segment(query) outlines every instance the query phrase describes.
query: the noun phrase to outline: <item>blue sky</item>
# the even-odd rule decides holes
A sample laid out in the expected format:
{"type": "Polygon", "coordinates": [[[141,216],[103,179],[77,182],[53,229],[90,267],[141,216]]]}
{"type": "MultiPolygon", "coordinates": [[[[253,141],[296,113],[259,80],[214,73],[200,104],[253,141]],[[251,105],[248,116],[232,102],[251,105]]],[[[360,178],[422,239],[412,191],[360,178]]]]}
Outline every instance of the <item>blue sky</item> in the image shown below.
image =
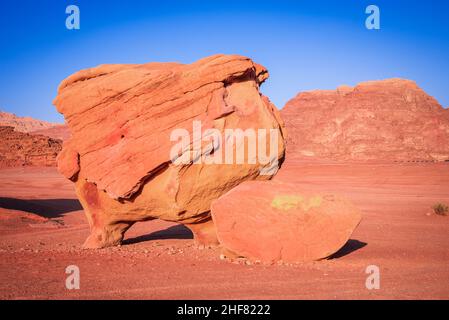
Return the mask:
{"type": "Polygon", "coordinates": [[[59,82],[78,70],[106,63],[143,63],[153,61],[175,61],[189,63],[208,55],[219,53],[234,53],[249,56],[269,69],[271,76],[261,89],[280,108],[299,92],[314,89],[332,89],[342,84],[354,85],[362,81],[398,77],[413,79],[444,106],[449,106],[449,26],[447,19],[449,4],[448,0],[416,1],[391,0],[289,1],[237,1],[233,0],[187,1],[134,1],[59,0],[19,1],[5,0],[0,5],[0,109],[20,115],[61,122],[63,118],[56,111],[52,104],[59,82]],[[65,7],[70,4],[78,5],[81,12],[81,30],[67,30],[65,26],[65,7]],[[366,30],[365,25],[365,8],[372,3],[381,9],[381,30],[366,30]]]}

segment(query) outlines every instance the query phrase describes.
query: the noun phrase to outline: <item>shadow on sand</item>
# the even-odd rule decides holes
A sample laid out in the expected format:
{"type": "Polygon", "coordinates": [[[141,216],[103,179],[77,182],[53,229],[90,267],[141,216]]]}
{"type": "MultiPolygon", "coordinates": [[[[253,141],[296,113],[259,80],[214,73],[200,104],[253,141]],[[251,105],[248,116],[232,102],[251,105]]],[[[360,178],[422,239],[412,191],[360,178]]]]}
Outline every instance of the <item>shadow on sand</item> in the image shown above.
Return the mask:
{"type": "Polygon", "coordinates": [[[367,243],[359,241],[359,240],[350,239],[340,250],[329,257],[328,259],[337,259],[347,255],[364,247],[368,244],[367,243]]]}
{"type": "MultiPolygon", "coordinates": [[[[126,245],[134,244],[142,242],[156,240],[179,239],[193,239],[193,235],[191,231],[185,226],[180,224],[181,225],[176,225],[163,230],[157,231],[149,234],[123,240],[123,244],[126,245]]],[[[328,259],[337,259],[350,254],[355,251],[359,250],[367,245],[367,243],[358,240],[350,239],[339,251],[329,257],[328,259]]]]}
{"type": "Polygon", "coordinates": [[[39,199],[27,200],[21,199],[0,197],[0,207],[5,209],[22,211],[35,214],[47,218],[58,218],[65,214],[70,212],[82,210],[83,209],[80,203],[77,199],[39,199]]]}
{"type": "MultiPolygon", "coordinates": [[[[0,197],[0,208],[15,210],[31,213],[47,218],[58,218],[67,213],[78,211],[83,209],[80,203],[77,199],[39,199],[27,200],[21,199],[0,197]]],[[[179,239],[193,239],[193,234],[188,228],[183,225],[176,225],[165,229],[148,234],[124,240],[123,244],[132,244],[154,240],[179,239]]],[[[358,240],[350,239],[340,250],[329,257],[328,259],[337,259],[350,254],[366,246],[368,244],[358,240]]]]}
{"type": "Polygon", "coordinates": [[[163,230],[157,231],[149,234],[131,238],[124,240],[123,244],[126,245],[131,244],[135,244],[141,242],[155,240],[178,239],[193,239],[193,234],[188,228],[183,225],[176,225],[163,230]]]}

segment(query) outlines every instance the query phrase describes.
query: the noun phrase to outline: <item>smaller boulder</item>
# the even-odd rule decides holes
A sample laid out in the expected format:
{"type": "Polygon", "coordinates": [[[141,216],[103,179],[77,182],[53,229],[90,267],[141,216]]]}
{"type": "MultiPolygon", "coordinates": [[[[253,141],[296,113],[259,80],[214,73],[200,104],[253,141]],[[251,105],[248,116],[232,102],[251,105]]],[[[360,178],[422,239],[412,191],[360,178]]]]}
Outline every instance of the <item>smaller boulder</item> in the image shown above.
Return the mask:
{"type": "Polygon", "coordinates": [[[361,212],[348,201],[335,195],[327,194],[317,194],[301,190],[296,185],[279,181],[262,182],[258,181],[249,181],[241,184],[212,203],[212,215],[217,231],[218,238],[223,248],[247,259],[270,263],[280,261],[291,263],[305,262],[319,260],[329,257],[343,247],[361,220],[361,212]]]}

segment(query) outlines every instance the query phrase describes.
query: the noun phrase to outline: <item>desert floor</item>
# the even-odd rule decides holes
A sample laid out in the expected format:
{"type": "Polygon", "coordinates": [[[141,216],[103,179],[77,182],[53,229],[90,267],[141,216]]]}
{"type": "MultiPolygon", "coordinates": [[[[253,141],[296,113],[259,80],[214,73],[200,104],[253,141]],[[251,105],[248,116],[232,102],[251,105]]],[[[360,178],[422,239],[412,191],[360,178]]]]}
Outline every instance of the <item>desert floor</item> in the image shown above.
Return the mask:
{"type": "Polygon", "coordinates": [[[54,168],[0,169],[0,299],[98,299],[312,299],[449,299],[449,217],[435,216],[430,207],[437,202],[449,202],[449,163],[355,164],[306,163],[290,160],[281,170],[276,179],[294,180],[302,186],[312,190],[339,193],[347,196],[363,210],[363,220],[347,245],[329,260],[297,265],[246,265],[243,261],[233,263],[220,259],[220,249],[200,250],[194,247],[191,232],[184,227],[164,221],[154,221],[137,224],[127,232],[125,243],[121,247],[90,251],[79,249],[90,231],[71,183],[60,176],[54,168]],[[365,285],[366,269],[370,264],[380,267],[380,290],[368,290],[365,285]],[[80,269],[80,290],[67,290],[65,268],[70,265],[77,265],[80,269]]]}

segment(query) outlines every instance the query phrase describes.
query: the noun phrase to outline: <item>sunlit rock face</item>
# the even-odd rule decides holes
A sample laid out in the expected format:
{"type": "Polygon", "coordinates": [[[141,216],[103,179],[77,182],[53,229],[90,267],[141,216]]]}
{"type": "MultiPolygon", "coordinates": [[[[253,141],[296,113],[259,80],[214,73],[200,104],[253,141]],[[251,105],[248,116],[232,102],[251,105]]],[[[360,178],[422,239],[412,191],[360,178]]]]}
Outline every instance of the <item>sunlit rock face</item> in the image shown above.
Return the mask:
{"type": "MultiPolygon", "coordinates": [[[[191,139],[187,147],[179,150],[178,159],[187,155],[191,162],[174,162],[172,134],[176,130],[183,130],[194,137],[195,124],[201,123],[201,135],[212,128],[222,134],[226,129],[265,130],[266,134],[259,137],[258,145],[271,145],[271,131],[276,133],[276,148],[270,159],[281,165],[284,155],[284,132],[283,125],[276,107],[258,91],[260,84],[268,78],[268,70],[245,57],[234,55],[218,55],[203,59],[189,65],[174,63],[151,63],[139,65],[104,65],[76,73],[62,82],[54,102],[59,112],[63,114],[72,136],[66,141],[58,160],[59,171],[65,176],[75,182],[78,195],[91,225],[92,233],[85,243],[86,247],[101,247],[119,244],[125,231],[135,222],[157,218],[184,223],[191,228],[198,243],[213,243],[217,242],[210,214],[210,202],[246,180],[268,180],[277,172],[272,167],[273,162],[249,161],[242,163],[209,163],[194,161],[209,152],[207,138],[200,141],[200,149],[195,148],[195,138],[191,139]]],[[[236,154],[249,148],[247,144],[235,144],[232,150],[236,154]]]]}
{"type": "Polygon", "coordinates": [[[289,134],[287,146],[288,156],[306,159],[357,160],[440,161],[449,160],[449,112],[445,109],[433,98],[427,94],[412,81],[399,79],[389,79],[391,80],[365,82],[354,87],[342,86],[336,90],[303,92],[288,102],[281,112],[289,134]]]}

